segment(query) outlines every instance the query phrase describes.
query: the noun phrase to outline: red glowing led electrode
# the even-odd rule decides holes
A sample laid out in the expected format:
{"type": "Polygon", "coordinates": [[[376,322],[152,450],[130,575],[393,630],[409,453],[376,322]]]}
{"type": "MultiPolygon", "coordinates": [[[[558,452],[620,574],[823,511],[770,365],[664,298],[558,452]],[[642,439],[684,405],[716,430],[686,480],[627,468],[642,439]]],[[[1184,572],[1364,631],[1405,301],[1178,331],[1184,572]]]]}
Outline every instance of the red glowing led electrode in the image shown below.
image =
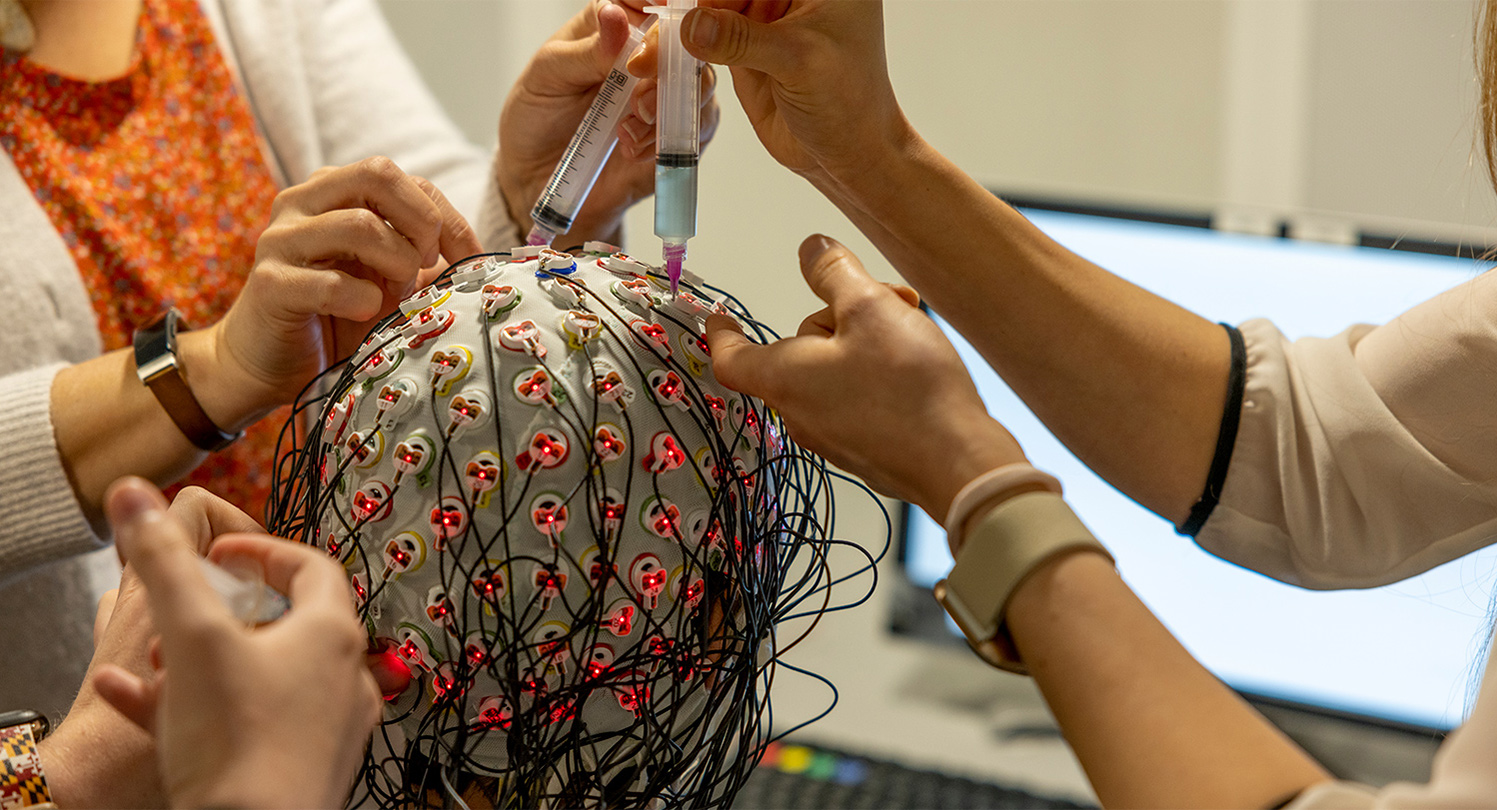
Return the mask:
{"type": "Polygon", "coordinates": [[[560,723],[570,721],[576,717],[576,706],[575,702],[568,700],[558,700],[552,707],[547,715],[552,723],[560,723]]]}
{"type": "Polygon", "coordinates": [[[476,391],[469,391],[453,397],[448,406],[448,425],[447,432],[450,437],[458,436],[463,430],[486,420],[489,410],[486,394],[476,391]]]}
{"type": "Polygon", "coordinates": [[[521,401],[531,405],[548,404],[554,404],[555,400],[553,396],[553,382],[550,375],[544,368],[536,367],[524,371],[516,378],[514,388],[516,395],[521,401]]]}
{"type": "Polygon", "coordinates": [[[350,509],[351,518],[358,525],[382,521],[389,516],[393,505],[390,488],[381,482],[371,481],[355,492],[351,500],[350,509]]]}
{"type": "Polygon", "coordinates": [[[642,461],[643,468],[657,474],[677,469],[685,463],[687,457],[685,452],[671,433],[663,431],[655,434],[651,441],[651,451],[642,461]]]}
{"type": "Polygon", "coordinates": [[[586,670],[588,676],[595,680],[600,678],[610,670],[615,660],[615,653],[611,646],[603,643],[599,643],[590,648],[587,658],[586,670]]]}
{"type": "Polygon", "coordinates": [[[449,598],[443,596],[433,603],[429,604],[426,610],[429,619],[435,624],[442,627],[448,627],[453,617],[453,605],[449,598]]]}
{"type": "Polygon", "coordinates": [[[649,689],[647,684],[643,683],[645,677],[644,673],[635,671],[629,673],[627,677],[634,681],[634,685],[619,685],[612,687],[617,697],[621,708],[639,717],[644,707],[649,702],[649,689]]]}
{"type": "Polygon", "coordinates": [[[716,430],[720,433],[724,431],[728,414],[726,399],[705,393],[703,393],[703,400],[712,416],[715,424],[716,430]]]}
{"type": "Polygon", "coordinates": [[[706,588],[704,579],[694,579],[689,585],[685,585],[682,589],[682,593],[680,598],[687,611],[694,610],[700,603],[705,593],[706,588]]]}
{"type": "Polygon", "coordinates": [[[424,560],[425,550],[424,540],[414,533],[406,531],[399,534],[387,541],[382,552],[382,556],[385,564],[385,578],[388,579],[419,567],[424,560]]]}
{"type": "Polygon", "coordinates": [[[455,313],[448,311],[437,314],[433,309],[429,308],[418,313],[404,331],[410,335],[409,345],[410,349],[418,349],[427,342],[435,339],[444,333],[452,326],[456,319],[455,313]]]}
{"type": "Polygon", "coordinates": [[[445,496],[439,504],[430,511],[429,523],[440,550],[445,546],[446,542],[463,534],[466,530],[469,522],[466,503],[459,496],[445,496]]]}
{"type": "Polygon", "coordinates": [[[684,383],[675,371],[657,370],[650,373],[648,377],[649,384],[656,398],[661,404],[675,407],[681,410],[689,410],[690,403],[686,396],[686,391],[684,383]]]}
{"type": "Polygon", "coordinates": [[[636,557],[630,568],[630,581],[647,610],[654,610],[658,605],[658,598],[664,590],[668,580],[668,572],[662,566],[660,560],[656,555],[646,553],[636,557]]]}
{"type": "Polygon", "coordinates": [[[465,694],[470,685],[469,681],[458,673],[450,662],[439,664],[433,673],[432,684],[434,693],[433,702],[452,701],[459,699],[465,694]]]}
{"type": "Polygon", "coordinates": [[[472,354],[467,348],[460,346],[449,346],[446,350],[434,352],[430,357],[428,368],[435,393],[441,397],[449,394],[454,384],[466,377],[472,365],[472,354]]]}
{"type": "Polygon", "coordinates": [[[485,285],[481,291],[482,308],[486,317],[491,320],[513,309],[522,299],[515,287],[508,285],[485,285]]]}
{"type": "Polygon", "coordinates": [[[559,494],[553,493],[542,493],[531,501],[531,511],[532,525],[537,531],[546,536],[553,546],[556,546],[568,524],[569,511],[559,494]]]}
{"type": "Polygon", "coordinates": [[[665,358],[669,358],[671,354],[668,334],[663,326],[636,319],[630,323],[630,329],[639,339],[643,345],[665,358]]]}
{"type": "Polygon", "coordinates": [[[546,348],[539,340],[539,329],[533,320],[525,320],[518,323],[506,326],[499,330],[498,342],[501,347],[510,351],[526,353],[538,358],[544,358],[546,354],[546,348]]]}
{"type": "Polygon", "coordinates": [[[655,498],[648,504],[644,520],[647,527],[652,533],[663,539],[679,539],[680,535],[679,523],[680,519],[680,509],[665,499],[655,498]]]}
{"type": "Polygon", "coordinates": [[[599,460],[606,463],[616,460],[624,455],[627,450],[627,445],[618,429],[610,425],[605,424],[598,427],[594,434],[594,451],[599,460]]]}
{"type": "Polygon", "coordinates": [[[491,696],[483,698],[479,701],[477,713],[473,725],[481,730],[508,729],[512,722],[513,710],[505,699],[499,696],[491,696]]]}
{"type": "Polygon", "coordinates": [[[526,450],[515,460],[521,471],[528,471],[533,467],[538,469],[556,467],[565,461],[569,451],[569,447],[565,436],[557,431],[542,428],[533,437],[526,450]]]}
{"type": "Polygon", "coordinates": [[[621,638],[630,635],[632,631],[635,613],[635,607],[631,604],[622,604],[615,607],[604,620],[600,621],[600,626],[615,636],[621,638]]]}
{"type": "Polygon", "coordinates": [[[533,573],[533,583],[541,599],[542,610],[549,610],[552,602],[561,592],[565,587],[568,575],[549,566],[541,566],[533,573]]]}

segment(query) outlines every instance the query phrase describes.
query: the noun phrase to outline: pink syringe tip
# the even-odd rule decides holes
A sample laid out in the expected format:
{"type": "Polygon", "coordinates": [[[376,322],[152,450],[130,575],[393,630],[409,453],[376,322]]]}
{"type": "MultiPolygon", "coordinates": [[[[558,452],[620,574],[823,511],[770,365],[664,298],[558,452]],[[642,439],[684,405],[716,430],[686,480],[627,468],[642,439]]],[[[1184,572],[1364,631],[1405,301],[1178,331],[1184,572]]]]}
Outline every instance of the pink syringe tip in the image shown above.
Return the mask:
{"type": "Polygon", "coordinates": [[[679,291],[679,283],[682,273],[682,265],[680,261],[670,260],[666,262],[667,268],[667,272],[670,282],[670,286],[672,295],[676,295],[679,291]]]}

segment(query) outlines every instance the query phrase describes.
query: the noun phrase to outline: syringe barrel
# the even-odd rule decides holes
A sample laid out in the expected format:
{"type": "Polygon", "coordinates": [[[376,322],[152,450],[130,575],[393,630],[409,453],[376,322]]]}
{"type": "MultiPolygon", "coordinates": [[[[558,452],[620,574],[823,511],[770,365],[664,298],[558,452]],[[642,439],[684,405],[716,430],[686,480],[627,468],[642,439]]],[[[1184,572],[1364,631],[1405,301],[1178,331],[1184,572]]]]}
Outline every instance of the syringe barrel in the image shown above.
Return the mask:
{"type": "Polygon", "coordinates": [[[629,39],[614,63],[531,213],[532,219],[546,229],[558,234],[568,231],[617,143],[617,125],[628,109],[628,101],[639,80],[626,70],[625,65],[643,40],[644,30],[631,27],[629,39]]]}
{"type": "Polygon", "coordinates": [[[699,114],[701,62],[687,52],[682,40],[682,24],[685,13],[695,6],[694,0],[670,0],[665,8],[659,11],[660,41],[657,135],[657,155],[699,155],[699,114]]]}

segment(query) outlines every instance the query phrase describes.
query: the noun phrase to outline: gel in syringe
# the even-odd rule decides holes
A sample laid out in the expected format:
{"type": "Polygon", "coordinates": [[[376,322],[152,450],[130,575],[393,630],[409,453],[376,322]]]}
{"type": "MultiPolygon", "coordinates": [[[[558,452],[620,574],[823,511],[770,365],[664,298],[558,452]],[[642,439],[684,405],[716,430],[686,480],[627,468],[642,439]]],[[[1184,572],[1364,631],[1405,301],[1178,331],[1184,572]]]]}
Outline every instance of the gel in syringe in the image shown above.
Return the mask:
{"type": "Polygon", "coordinates": [[[694,0],[668,0],[667,5],[646,7],[645,11],[657,14],[660,20],[654,234],[662,239],[664,258],[673,294],[677,290],[686,255],[687,240],[696,235],[698,162],[700,152],[699,129],[700,74],[702,63],[687,52],[681,38],[683,17],[695,4],[694,0]]]}
{"type": "Polygon", "coordinates": [[[649,18],[641,28],[631,27],[628,40],[603,83],[532,211],[533,226],[526,241],[530,245],[549,245],[558,234],[567,232],[618,141],[617,127],[628,107],[628,101],[638,80],[625,69],[625,65],[641,43],[654,18],[649,18]]]}

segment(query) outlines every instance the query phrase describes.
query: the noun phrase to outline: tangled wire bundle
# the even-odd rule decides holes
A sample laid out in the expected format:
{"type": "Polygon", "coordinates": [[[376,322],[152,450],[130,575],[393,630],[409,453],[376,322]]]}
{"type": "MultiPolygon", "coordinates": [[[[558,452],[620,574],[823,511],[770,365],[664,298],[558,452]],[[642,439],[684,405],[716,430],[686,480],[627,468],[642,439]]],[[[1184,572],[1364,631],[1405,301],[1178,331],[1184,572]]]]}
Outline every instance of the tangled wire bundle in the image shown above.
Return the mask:
{"type": "Polygon", "coordinates": [[[776,623],[829,610],[832,492],[825,462],[793,445],[773,411],[716,383],[701,325],[712,311],[736,316],[761,341],[770,334],[729,297],[718,300],[689,278],[680,295],[670,295],[657,270],[599,243],[589,243],[579,256],[534,247],[464,259],[377,326],[355,356],[326,376],[321,397],[304,397],[298,411],[319,408],[299,443],[293,417],[267,522],[273,533],[318,545],[344,564],[373,645],[411,670],[411,685],[390,700],[353,798],[382,806],[609,807],[723,806],[731,801],[770,735],[767,691],[777,663],[776,623]]]}

